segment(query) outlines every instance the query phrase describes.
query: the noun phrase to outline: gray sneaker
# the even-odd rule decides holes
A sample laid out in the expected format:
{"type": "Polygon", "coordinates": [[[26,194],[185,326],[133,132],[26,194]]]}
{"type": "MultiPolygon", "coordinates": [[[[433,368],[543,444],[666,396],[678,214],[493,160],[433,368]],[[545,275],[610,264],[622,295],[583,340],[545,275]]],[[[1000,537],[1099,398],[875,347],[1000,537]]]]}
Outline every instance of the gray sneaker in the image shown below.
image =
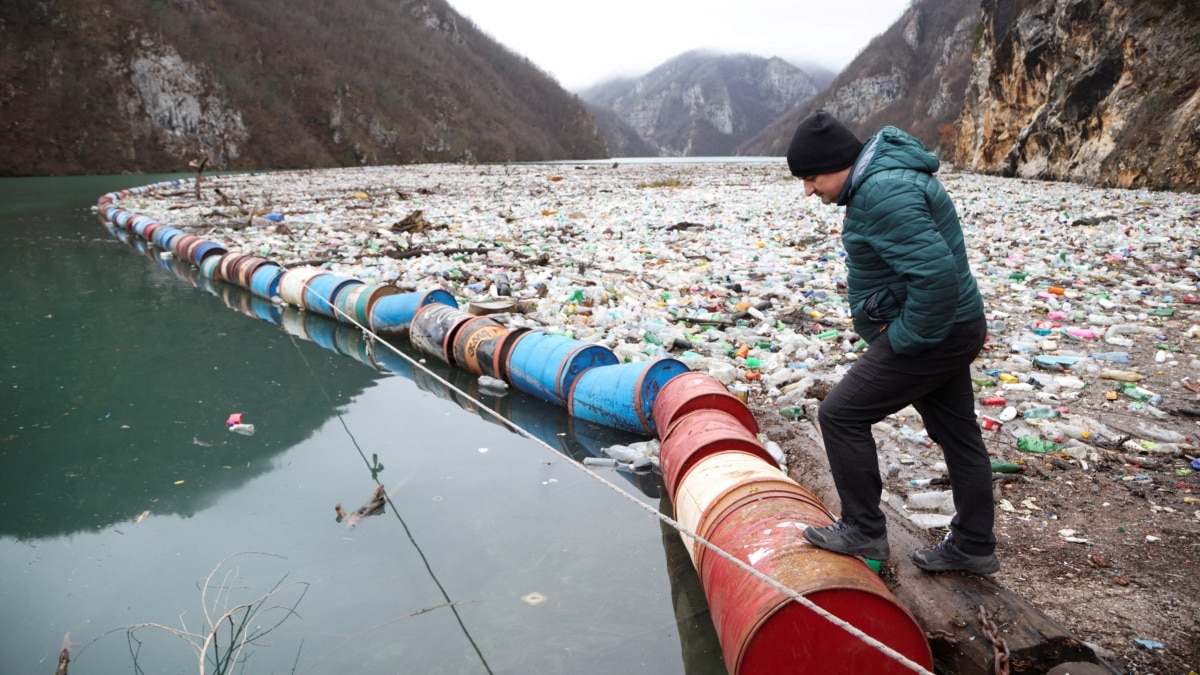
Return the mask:
{"type": "Polygon", "coordinates": [[[983,575],[995,573],[1000,569],[1000,563],[994,553],[980,556],[966,554],[955,545],[952,539],[952,533],[947,533],[943,541],[931,548],[917,551],[913,553],[911,559],[915,566],[924,571],[929,572],[961,571],[983,575]]]}
{"type": "Polygon", "coordinates": [[[805,538],[820,549],[877,560],[886,560],[890,554],[890,549],[886,534],[879,537],[871,537],[865,534],[855,524],[839,520],[829,526],[821,527],[808,526],[803,533],[805,538]]]}

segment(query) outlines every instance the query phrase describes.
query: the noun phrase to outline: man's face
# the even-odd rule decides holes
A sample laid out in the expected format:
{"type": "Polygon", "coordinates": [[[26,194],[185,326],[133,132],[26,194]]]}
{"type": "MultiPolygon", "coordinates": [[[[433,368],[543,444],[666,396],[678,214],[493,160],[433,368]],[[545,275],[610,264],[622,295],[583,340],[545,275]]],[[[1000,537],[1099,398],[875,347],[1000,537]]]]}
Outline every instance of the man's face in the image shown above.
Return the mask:
{"type": "Polygon", "coordinates": [[[818,174],[800,177],[803,182],[806,196],[817,195],[825,205],[836,202],[843,189],[852,167],[833,173],[818,174]]]}

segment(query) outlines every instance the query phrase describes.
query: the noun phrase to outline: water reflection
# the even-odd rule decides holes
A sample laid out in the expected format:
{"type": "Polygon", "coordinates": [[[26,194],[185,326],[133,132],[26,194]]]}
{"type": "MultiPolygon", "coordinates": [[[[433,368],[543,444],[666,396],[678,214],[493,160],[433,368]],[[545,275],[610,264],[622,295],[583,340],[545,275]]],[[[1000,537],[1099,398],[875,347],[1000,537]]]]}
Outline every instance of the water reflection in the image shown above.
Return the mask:
{"type": "Polygon", "coordinates": [[[0,401],[4,424],[0,452],[6,466],[0,478],[0,534],[24,540],[97,530],[133,518],[144,510],[190,517],[270,469],[273,457],[309,436],[332,415],[330,401],[313,386],[298,386],[280,374],[312,371],[320,380],[334,382],[341,402],[351,399],[385,374],[348,366],[342,358],[307,359],[283,334],[257,323],[224,321],[224,306],[183,307],[190,292],[162,273],[181,273],[152,249],[125,240],[158,266],[130,265],[125,253],[89,238],[51,240],[53,226],[9,237],[0,260],[0,279],[8,294],[0,401]],[[231,412],[244,412],[266,432],[247,438],[228,432],[223,424],[231,412]],[[42,261],[39,275],[23,274],[29,258],[42,261]],[[185,363],[188,379],[161,376],[185,363]],[[239,345],[256,343],[252,356],[239,345]]]}
{"type": "MultiPolygon", "coordinates": [[[[386,371],[412,381],[421,390],[455,403],[464,410],[517,433],[514,426],[578,462],[588,457],[604,457],[605,446],[645,441],[645,437],[573,418],[560,406],[554,406],[535,397],[513,390],[499,397],[480,391],[478,376],[464,369],[451,366],[437,359],[431,359],[404,340],[381,341],[368,336],[358,327],[315,313],[300,310],[289,305],[278,305],[237,286],[204,277],[194,265],[170,255],[161,255],[161,251],[140,238],[118,229],[109,228],[111,233],[191,286],[216,296],[229,308],[247,316],[280,326],[288,335],[312,342],[326,350],[348,357],[373,369],[386,371]]],[[[659,498],[659,479],[654,473],[617,470],[619,474],[650,500],[659,498]]]]}
{"type": "MultiPolygon", "coordinates": [[[[283,576],[313,584],[293,620],[254,656],[260,672],[297,672],[537,672],[710,673],[723,668],[698,581],[676,534],[658,531],[644,514],[513,433],[500,433],[493,411],[515,421],[561,456],[579,459],[643,438],[573,420],[560,408],[511,390],[506,397],[485,397],[471,374],[427,358],[427,373],[350,326],[274,305],[236,287],[212,282],[138,239],[97,228],[86,205],[116,186],[77,179],[61,182],[17,228],[3,197],[12,184],[0,180],[0,286],[6,289],[0,382],[0,556],[11,578],[0,590],[0,653],[16,672],[37,672],[56,657],[66,630],[80,643],[142,620],[177,626],[180,615],[196,618],[196,584],[225,554],[262,550],[287,557],[240,570],[253,583],[272,583],[283,576]],[[395,504],[353,531],[335,522],[333,504],[357,507],[379,481],[398,491],[395,504]],[[251,438],[229,433],[223,425],[230,412],[243,412],[259,431],[251,438]],[[46,206],[61,195],[88,197],[75,206],[46,206]],[[534,608],[521,599],[534,591],[548,599],[534,608]]],[[[90,646],[77,663],[81,673],[130,670],[124,635],[111,635],[90,646]]],[[[661,495],[653,473],[637,476],[601,468],[602,476],[634,486],[627,491],[658,509],[661,495]]],[[[146,672],[179,672],[188,656],[178,640],[164,635],[161,654],[141,663],[146,672]]],[[[405,343],[394,347],[415,360],[426,358],[405,343]]]]}

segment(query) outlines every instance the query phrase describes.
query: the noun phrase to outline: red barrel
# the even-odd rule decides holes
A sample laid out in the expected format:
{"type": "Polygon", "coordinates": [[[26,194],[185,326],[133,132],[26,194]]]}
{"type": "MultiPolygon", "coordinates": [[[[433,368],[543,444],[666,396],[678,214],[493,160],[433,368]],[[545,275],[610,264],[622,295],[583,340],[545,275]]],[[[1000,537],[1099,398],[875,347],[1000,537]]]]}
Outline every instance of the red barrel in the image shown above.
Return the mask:
{"type": "Polygon", "coordinates": [[[498,343],[506,337],[510,331],[500,323],[486,316],[475,316],[463,324],[455,336],[452,349],[454,361],[458,366],[478,375],[487,374],[494,377],[494,363],[488,357],[494,356],[494,348],[490,350],[482,350],[483,345],[489,342],[498,343]],[[484,361],[488,361],[485,368],[484,361]]]}
{"type": "Polygon", "coordinates": [[[270,260],[264,257],[250,254],[242,258],[235,264],[233,272],[235,279],[231,281],[246,289],[250,289],[252,280],[254,273],[264,266],[272,264],[270,260]]]}
{"type": "Polygon", "coordinates": [[[221,261],[216,270],[216,278],[231,283],[236,283],[236,277],[234,274],[235,266],[238,261],[250,255],[242,252],[227,253],[222,257],[221,261]]]}
{"type": "Polygon", "coordinates": [[[773,465],[778,466],[763,444],[732,414],[716,409],[701,409],[680,417],[663,438],[660,448],[660,461],[664,484],[670,498],[674,500],[679,483],[687,472],[700,459],[717,452],[731,450],[738,450],[752,454],[773,465]]]}
{"type": "Polygon", "coordinates": [[[665,436],[672,422],[693,411],[706,408],[722,410],[736,417],[753,434],[760,432],[757,421],[745,403],[731,393],[725,385],[707,373],[692,371],[672,379],[663,386],[654,405],[653,416],[660,436],[665,436]]]}
{"type": "MultiPolygon", "coordinates": [[[[708,539],[715,546],[925,668],[932,671],[932,656],[922,628],[904,606],[891,594],[881,579],[860,559],[814,548],[801,534],[808,525],[824,526],[833,521],[823,509],[792,499],[768,498],[746,503],[711,528],[708,539]]],[[[704,547],[700,554],[701,583],[708,601],[728,671],[732,675],[773,675],[791,672],[847,673],[912,673],[910,669],[775,588],[746,572],[742,567],[704,547]]]]}
{"type": "Polygon", "coordinates": [[[200,237],[194,234],[185,234],[174,238],[171,242],[171,250],[174,254],[176,258],[185,261],[189,260],[188,251],[188,247],[199,241],[200,237]]]}

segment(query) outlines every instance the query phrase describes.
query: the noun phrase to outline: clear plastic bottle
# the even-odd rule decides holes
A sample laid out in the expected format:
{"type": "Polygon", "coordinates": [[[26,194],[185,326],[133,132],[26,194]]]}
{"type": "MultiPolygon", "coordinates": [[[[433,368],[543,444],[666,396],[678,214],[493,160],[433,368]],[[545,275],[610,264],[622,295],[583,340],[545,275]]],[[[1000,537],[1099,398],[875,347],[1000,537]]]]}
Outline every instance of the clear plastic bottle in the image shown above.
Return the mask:
{"type": "Polygon", "coordinates": [[[1062,414],[1057,410],[1047,406],[1041,406],[1027,409],[1023,414],[1023,419],[1051,419],[1059,417],[1062,414]]]}

